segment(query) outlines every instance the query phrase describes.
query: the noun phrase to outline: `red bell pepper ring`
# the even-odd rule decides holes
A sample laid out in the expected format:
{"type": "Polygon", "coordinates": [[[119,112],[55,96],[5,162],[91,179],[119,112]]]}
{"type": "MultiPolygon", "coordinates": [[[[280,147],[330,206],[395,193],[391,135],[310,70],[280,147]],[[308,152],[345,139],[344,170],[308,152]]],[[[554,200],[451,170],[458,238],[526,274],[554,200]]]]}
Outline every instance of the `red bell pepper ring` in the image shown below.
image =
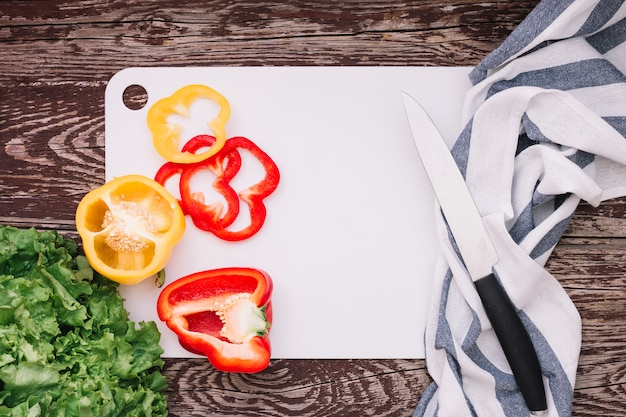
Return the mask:
{"type": "MultiPolygon", "coordinates": [[[[179,182],[181,197],[179,203],[185,214],[198,213],[202,214],[192,216],[192,220],[196,226],[204,230],[208,228],[207,224],[215,225],[215,227],[227,227],[234,222],[239,213],[239,198],[236,192],[229,183],[241,168],[242,163],[240,154],[235,150],[228,152],[221,152],[206,160],[198,163],[186,164],[171,162],[165,163],[157,172],[155,180],[164,186],[169,179],[176,175],[181,175],[179,182]],[[182,181],[182,174],[185,170],[198,168],[201,164],[203,169],[208,169],[214,173],[216,178],[212,185],[214,189],[221,193],[226,202],[226,208],[221,201],[210,204],[205,204],[203,194],[191,192],[189,181],[182,181]]],[[[182,150],[186,152],[194,153],[204,147],[211,147],[215,141],[215,137],[208,135],[199,135],[186,142],[182,150]]]]}
{"type": "Polygon", "coordinates": [[[257,233],[264,224],[266,217],[266,208],[263,200],[276,189],[280,179],[280,171],[272,159],[254,143],[245,137],[237,136],[228,139],[220,152],[213,157],[203,162],[190,166],[181,173],[181,197],[196,226],[203,230],[211,232],[219,238],[229,241],[238,241],[243,240],[257,233]],[[211,169],[211,165],[214,158],[218,158],[222,155],[236,152],[240,149],[246,150],[260,162],[266,172],[264,178],[250,187],[238,193],[239,198],[248,205],[250,214],[250,223],[244,228],[236,231],[228,230],[226,222],[217,222],[197,205],[187,204],[193,199],[188,185],[192,176],[203,169],[211,169]]]}
{"type": "MultiPolygon", "coordinates": [[[[175,175],[180,175],[185,166],[184,164],[177,163],[171,162],[167,162],[159,168],[155,176],[155,181],[165,187],[167,182],[175,175]]],[[[182,199],[178,199],[178,202],[184,214],[188,214],[184,206],[182,199]]]]}
{"type": "Polygon", "coordinates": [[[235,267],[210,270],[195,273],[172,282],[163,289],[157,301],[157,310],[159,318],[177,335],[182,346],[191,352],[205,355],[213,366],[220,371],[229,372],[254,373],[263,370],[269,365],[271,350],[269,335],[272,319],[271,295],[273,286],[270,276],[265,272],[257,269],[235,267]]]}

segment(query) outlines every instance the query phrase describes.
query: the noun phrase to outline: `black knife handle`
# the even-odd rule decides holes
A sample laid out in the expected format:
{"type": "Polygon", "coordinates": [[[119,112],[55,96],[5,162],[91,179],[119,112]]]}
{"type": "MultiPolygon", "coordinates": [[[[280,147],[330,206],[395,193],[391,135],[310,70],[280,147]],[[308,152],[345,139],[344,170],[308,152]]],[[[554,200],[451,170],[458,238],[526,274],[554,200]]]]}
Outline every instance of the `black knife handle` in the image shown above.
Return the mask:
{"type": "Polygon", "coordinates": [[[530,337],[519,316],[514,305],[494,275],[491,274],[474,282],[490,321],[507,359],[517,383],[530,411],[539,412],[547,409],[545,390],[538,359],[530,337]]]}

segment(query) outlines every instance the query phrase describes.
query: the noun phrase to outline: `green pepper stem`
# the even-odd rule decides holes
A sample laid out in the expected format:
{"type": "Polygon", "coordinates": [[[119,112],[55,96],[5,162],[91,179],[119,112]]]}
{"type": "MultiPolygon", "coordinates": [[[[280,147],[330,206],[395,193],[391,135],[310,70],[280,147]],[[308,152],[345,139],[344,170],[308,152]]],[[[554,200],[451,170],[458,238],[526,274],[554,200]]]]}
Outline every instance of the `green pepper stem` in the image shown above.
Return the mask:
{"type": "Polygon", "coordinates": [[[161,269],[157,274],[156,276],[155,283],[157,287],[157,288],[161,288],[164,285],[166,277],[165,270],[166,269],[161,269]]]}

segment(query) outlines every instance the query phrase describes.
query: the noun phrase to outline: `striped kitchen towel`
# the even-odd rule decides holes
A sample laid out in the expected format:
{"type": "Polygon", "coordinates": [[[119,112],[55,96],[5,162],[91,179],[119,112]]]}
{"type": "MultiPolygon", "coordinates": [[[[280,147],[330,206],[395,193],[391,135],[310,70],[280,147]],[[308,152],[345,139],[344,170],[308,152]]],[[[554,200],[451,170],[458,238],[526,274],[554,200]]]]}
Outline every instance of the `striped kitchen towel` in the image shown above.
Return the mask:
{"type": "MultiPolygon", "coordinates": [[[[544,269],[545,262],[560,238],[579,202],[583,200],[595,206],[607,199],[626,195],[626,5],[623,0],[542,0],[499,48],[485,58],[470,74],[473,85],[466,97],[463,120],[465,128],[451,150],[470,189],[500,256],[495,272],[520,313],[538,353],[548,398],[550,417],[570,416],[581,340],[581,319],[575,307],[557,280],[544,269]]],[[[434,382],[426,388],[413,416],[463,417],[517,417],[530,415],[467,272],[455,251],[442,217],[437,214],[441,250],[434,281],[432,300],[425,337],[427,366],[434,382]]]]}

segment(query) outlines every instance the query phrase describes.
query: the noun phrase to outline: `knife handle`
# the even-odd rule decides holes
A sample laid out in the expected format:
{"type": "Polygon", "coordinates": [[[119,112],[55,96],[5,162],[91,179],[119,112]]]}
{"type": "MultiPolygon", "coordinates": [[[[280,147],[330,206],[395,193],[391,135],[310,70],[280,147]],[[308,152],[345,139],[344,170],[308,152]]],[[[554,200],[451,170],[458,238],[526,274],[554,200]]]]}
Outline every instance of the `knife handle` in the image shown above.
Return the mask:
{"type": "Polygon", "coordinates": [[[496,278],[493,273],[474,282],[475,286],[481,299],[489,319],[507,359],[519,388],[531,412],[539,412],[547,410],[545,391],[539,362],[530,337],[519,316],[514,305],[496,278]]]}

